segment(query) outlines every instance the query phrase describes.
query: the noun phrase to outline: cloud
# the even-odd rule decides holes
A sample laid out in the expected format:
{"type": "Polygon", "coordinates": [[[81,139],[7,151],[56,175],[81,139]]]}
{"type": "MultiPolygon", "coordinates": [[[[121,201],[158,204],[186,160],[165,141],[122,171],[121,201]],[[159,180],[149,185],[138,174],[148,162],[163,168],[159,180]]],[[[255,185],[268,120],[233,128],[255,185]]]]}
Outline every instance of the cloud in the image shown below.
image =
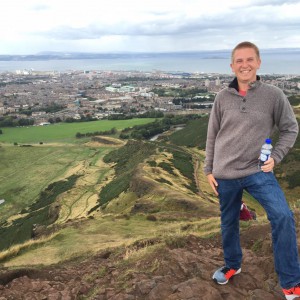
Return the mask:
{"type": "MultiPolygon", "coordinates": [[[[108,24],[100,19],[84,26],[61,26],[39,33],[50,38],[57,39],[75,40],[88,39],[98,39],[104,36],[169,36],[182,35],[219,33],[228,34],[234,30],[237,32],[250,32],[248,31],[259,32],[272,28],[271,34],[275,29],[283,32],[290,29],[292,31],[300,29],[300,19],[297,12],[275,6],[268,8],[268,14],[258,6],[254,6],[249,8],[242,7],[238,12],[234,9],[228,10],[221,15],[217,14],[213,14],[190,16],[182,12],[176,14],[163,14],[161,13],[156,15],[152,13],[144,19],[140,18],[132,19],[117,18],[108,24]]],[[[268,3],[268,1],[256,1],[260,3],[268,3]]]]}
{"type": "Polygon", "coordinates": [[[299,35],[300,21],[300,0],[281,1],[277,0],[229,0],[225,1],[213,0],[206,1],[202,0],[111,0],[107,1],[91,0],[80,1],[62,0],[12,0],[0,10],[0,36],[1,40],[0,49],[21,49],[34,49],[50,47],[58,50],[68,48],[71,44],[73,49],[96,50],[111,49],[137,49],[142,50],[153,49],[158,50],[175,49],[216,49],[231,48],[236,41],[250,39],[268,47],[278,47],[286,44],[292,47],[300,47],[299,35]],[[23,43],[24,46],[17,47],[17,43],[23,43]]]}
{"type": "Polygon", "coordinates": [[[274,6],[283,6],[283,5],[299,3],[299,0],[291,0],[287,1],[277,0],[253,0],[255,1],[251,1],[251,5],[260,6],[265,6],[269,5],[274,6]]]}
{"type": "Polygon", "coordinates": [[[50,6],[45,4],[35,4],[31,6],[30,9],[34,11],[40,12],[41,11],[48,11],[50,8],[50,6]]]}

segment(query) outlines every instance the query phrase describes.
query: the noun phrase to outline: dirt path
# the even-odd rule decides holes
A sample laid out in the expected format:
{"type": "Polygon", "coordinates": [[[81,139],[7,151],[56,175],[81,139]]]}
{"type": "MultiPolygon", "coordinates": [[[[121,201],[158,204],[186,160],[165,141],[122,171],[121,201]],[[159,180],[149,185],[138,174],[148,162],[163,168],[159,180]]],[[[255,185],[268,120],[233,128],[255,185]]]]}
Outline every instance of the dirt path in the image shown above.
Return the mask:
{"type": "Polygon", "coordinates": [[[193,158],[194,172],[194,179],[197,187],[198,193],[198,195],[202,197],[204,199],[210,202],[215,204],[215,201],[212,200],[208,197],[206,195],[201,188],[200,183],[199,175],[200,161],[199,156],[198,158],[197,154],[191,153],[193,158]]]}

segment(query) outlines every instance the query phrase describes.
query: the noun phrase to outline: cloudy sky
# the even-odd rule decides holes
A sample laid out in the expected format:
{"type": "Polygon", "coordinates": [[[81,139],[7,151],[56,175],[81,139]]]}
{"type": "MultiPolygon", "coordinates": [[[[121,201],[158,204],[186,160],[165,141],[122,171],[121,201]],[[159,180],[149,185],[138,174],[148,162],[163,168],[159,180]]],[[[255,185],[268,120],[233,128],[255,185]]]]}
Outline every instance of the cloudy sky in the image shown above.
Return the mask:
{"type": "Polygon", "coordinates": [[[170,0],[46,0],[10,0],[2,3],[0,11],[0,54],[35,54],[43,51],[118,52],[128,51],[133,52],[195,51],[200,50],[232,49],[238,42],[249,40],[256,43],[261,48],[280,48],[285,47],[300,48],[300,0],[292,0],[286,1],[276,0],[170,0]]]}

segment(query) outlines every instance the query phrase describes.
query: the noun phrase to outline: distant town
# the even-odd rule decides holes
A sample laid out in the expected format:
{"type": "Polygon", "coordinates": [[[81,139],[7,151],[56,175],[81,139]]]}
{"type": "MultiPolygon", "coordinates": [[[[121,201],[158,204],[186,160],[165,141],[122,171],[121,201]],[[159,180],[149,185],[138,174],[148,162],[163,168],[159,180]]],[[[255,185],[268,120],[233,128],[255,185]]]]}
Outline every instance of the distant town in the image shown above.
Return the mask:
{"type": "MultiPolygon", "coordinates": [[[[80,71],[58,72],[39,72],[31,70],[17,70],[13,72],[0,73],[0,126],[48,125],[60,122],[73,122],[85,120],[92,120],[117,117],[127,117],[141,115],[152,110],[164,114],[178,114],[207,113],[212,106],[216,93],[227,86],[233,78],[231,75],[194,73],[172,73],[157,71],[150,72],[118,71],[80,71]]],[[[300,75],[264,75],[261,80],[279,87],[288,95],[300,95],[300,75]]]]}

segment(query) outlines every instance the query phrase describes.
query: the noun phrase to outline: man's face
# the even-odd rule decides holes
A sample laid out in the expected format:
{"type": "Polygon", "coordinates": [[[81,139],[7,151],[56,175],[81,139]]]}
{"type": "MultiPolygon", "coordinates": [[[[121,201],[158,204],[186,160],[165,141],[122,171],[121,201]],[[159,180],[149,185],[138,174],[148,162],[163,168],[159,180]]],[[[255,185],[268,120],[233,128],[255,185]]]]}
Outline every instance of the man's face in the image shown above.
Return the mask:
{"type": "Polygon", "coordinates": [[[237,49],[234,53],[233,60],[230,66],[231,66],[232,70],[235,74],[238,80],[238,82],[243,83],[248,83],[256,80],[256,73],[260,66],[261,62],[261,61],[257,56],[254,49],[250,48],[244,48],[240,49],[237,49]]]}

